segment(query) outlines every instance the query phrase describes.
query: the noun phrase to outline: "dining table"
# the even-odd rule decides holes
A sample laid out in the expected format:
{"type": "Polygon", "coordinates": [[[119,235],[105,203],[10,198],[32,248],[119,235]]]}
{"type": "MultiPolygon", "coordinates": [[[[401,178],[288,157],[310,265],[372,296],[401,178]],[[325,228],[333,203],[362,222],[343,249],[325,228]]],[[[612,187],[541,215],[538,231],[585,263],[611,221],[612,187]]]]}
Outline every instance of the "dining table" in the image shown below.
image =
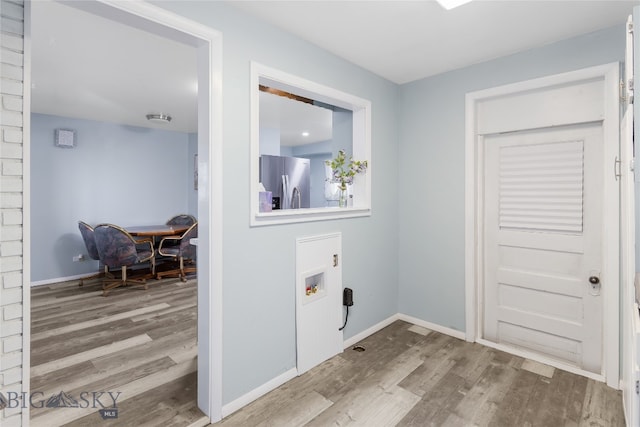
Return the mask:
{"type": "MultiPolygon", "coordinates": [[[[154,248],[156,249],[161,239],[168,236],[174,236],[179,237],[190,228],[190,225],[175,225],[159,224],[157,225],[149,225],[129,226],[124,228],[130,235],[136,238],[144,238],[142,239],[135,239],[140,241],[145,240],[150,241],[154,248]]],[[[158,277],[151,273],[144,277],[147,278],[158,277]]],[[[157,263],[156,266],[158,268],[157,263]]]]}
{"type": "Polygon", "coordinates": [[[145,225],[125,227],[126,231],[133,236],[142,237],[152,237],[179,236],[189,229],[190,225],[174,225],[160,224],[158,225],[145,225]]]}

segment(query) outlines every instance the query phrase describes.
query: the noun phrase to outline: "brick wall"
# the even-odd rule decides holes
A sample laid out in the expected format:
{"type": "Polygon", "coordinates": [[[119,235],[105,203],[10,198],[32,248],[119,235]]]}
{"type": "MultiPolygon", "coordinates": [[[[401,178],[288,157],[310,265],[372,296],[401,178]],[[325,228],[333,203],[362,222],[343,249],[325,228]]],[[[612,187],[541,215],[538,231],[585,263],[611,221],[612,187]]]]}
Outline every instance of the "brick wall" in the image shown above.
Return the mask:
{"type": "MultiPolygon", "coordinates": [[[[23,162],[23,64],[24,4],[23,0],[0,0],[0,197],[0,392],[5,396],[23,391],[22,376],[22,296],[23,278],[22,272],[23,262],[23,210],[23,162]]],[[[4,427],[21,426],[21,405],[15,404],[0,411],[0,425],[4,427]]]]}

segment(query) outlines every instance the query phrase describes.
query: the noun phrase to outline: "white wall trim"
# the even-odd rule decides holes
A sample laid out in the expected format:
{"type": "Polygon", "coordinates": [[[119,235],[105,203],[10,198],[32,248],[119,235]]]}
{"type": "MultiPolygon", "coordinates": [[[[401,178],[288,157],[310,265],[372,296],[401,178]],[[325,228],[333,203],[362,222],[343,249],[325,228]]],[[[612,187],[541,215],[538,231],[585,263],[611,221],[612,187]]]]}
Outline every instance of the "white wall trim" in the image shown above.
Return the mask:
{"type": "MultiPolygon", "coordinates": [[[[388,326],[397,320],[401,320],[461,339],[464,339],[464,333],[410,316],[398,313],[389,317],[344,341],[344,349],[348,348],[388,326]]],[[[226,417],[297,376],[297,370],[295,367],[287,371],[229,403],[223,406],[222,411],[222,416],[226,417]]]]}
{"type": "Polygon", "coordinates": [[[398,314],[394,314],[386,319],[351,337],[345,340],[344,343],[343,348],[346,349],[350,347],[360,341],[375,333],[399,319],[398,314]]]}
{"type": "MultiPolygon", "coordinates": [[[[456,338],[463,340],[468,336],[463,332],[459,331],[410,316],[405,314],[397,313],[344,341],[344,349],[346,349],[375,333],[388,326],[398,319],[419,326],[456,338]]],[[[264,395],[297,376],[297,368],[293,368],[265,383],[226,405],[222,408],[222,416],[225,417],[235,412],[264,395]]],[[[604,376],[577,369],[572,366],[563,364],[555,360],[546,358],[525,350],[515,349],[488,341],[481,339],[476,340],[479,344],[552,366],[556,368],[580,375],[600,381],[604,380],[604,376]]]]}
{"type": "MultiPolygon", "coordinates": [[[[389,317],[344,341],[344,349],[349,348],[393,323],[397,320],[401,320],[419,326],[459,339],[464,340],[467,336],[464,332],[426,321],[406,314],[397,313],[389,317]]],[[[235,412],[264,395],[297,376],[297,369],[294,367],[269,381],[227,404],[222,409],[222,416],[225,417],[235,412]]],[[[477,339],[479,344],[552,366],[557,368],[603,382],[604,376],[578,369],[572,366],[563,364],[557,361],[543,357],[529,351],[511,348],[482,339],[477,339]]]]}
{"type": "Polygon", "coordinates": [[[210,420],[207,416],[203,416],[203,417],[193,422],[186,427],[202,427],[206,426],[210,424],[210,420]]]}
{"type": "MultiPolygon", "coordinates": [[[[620,371],[620,292],[620,180],[605,179],[603,194],[604,212],[604,223],[603,240],[604,262],[602,272],[604,280],[613,286],[609,286],[603,291],[604,303],[603,345],[605,350],[603,354],[604,360],[604,375],[608,386],[614,388],[619,387],[620,371]]],[[[604,154],[603,159],[605,177],[612,176],[614,172],[608,172],[620,155],[620,117],[619,86],[620,64],[616,63],[610,65],[604,70],[605,99],[604,140],[611,143],[604,143],[604,154]]]]}
{"type": "MultiPolygon", "coordinates": [[[[222,418],[222,380],[223,266],[223,210],[223,202],[222,73],[222,33],[204,25],[143,1],[98,0],[83,2],[71,2],[71,6],[120,21],[135,21],[135,25],[145,30],[192,45],[198,49],[198,75],[199,79],[198,110],[199,191],[207,196],[199,198],[198,212],[200,231],[198,251],[210,262],[198,271],[198,406],[214,423],[222,418]]],[[[29,331],[30,325],[25,322],[25,330],[29,331]]],[[[29,215],[28,208],[24,214],[27,219],[29,215]]],[[[25,109],[25,117],[31,112],[25,109]]],[[[25,222],[28,231],[28,218],[25,222]]]]}
{"type": "Polygon", "coordinates": [[[469,93],[466,95],[465,142],[465,289],[466,340],[472,342],[481,340],[480,326],[482,323],[479,317],[481,309],[478,286],[481,282],[482,236],[480,201],[481,193],[481,163],[478,150],[478,133],[476,119],[477,104],[483,100],[535,89],[566,84],[576,81],[592,79],[603,79],[605,92],[604,119],[603,129],[605,141],[618,141],[618,143],[606,143],[603,159],[605,163],[604,203],[603,260],[602,278],[617,286],[603,286],[603,349],[603,371],[608,385],[615,388],[619,386],[619,276],[619,194],[617,182],[612,179],[614,158],[619,155],[619,116],[618,87],[619,63],[607,64],[469,93]]]}
{"type": "MultiPolygon", "coordinates": [[[[290,380],[298,376],[297,368],[294,367],[289,370],[227,404],[222,407],[222,417],[226,417],[290,380]]],[[[399,319],[399,314],[394,314],[386,319],[355,335],[345,340],[342,348],[346,349],[360,341],[375,333],[399,319]]],[[[305,239],[313,239],[318,236],[313,236],[305,239]]],[[[330,232],[327,236],[334,234],[330,232]]]]}
{"type": "Polygon", "coordinates": [[[620,388],[623,396],[623,408],[627,425],[640,425],[640,397],[636,392],[635,386],[638,375],[637,363],[638,355],[637,347],[638,341],[638,312],[635,296],[635,288],[636,278],[640,278],[636,272],[636,219],[635,198],[636,186],[635,181],[636,173],[632,167],[634,155],[634,119],[633,88],[630,81],[634,76],[634,42],[634,33],[629,29],[633,27],[634,17],[630,15],[627,21],[625,67],[622,78],[625,83],[625,92],[624,112],[621,119],[620,146],[621,170],[621,227],[620,231],[621,241],[620,249],[621,271],[621,329],[622,336],[620,388]]]}
{"type": "Polygon", "coordinates": [[[240,409],[264,395],[297,376],[297,369],[294,367],[260,386],[227,404],[222,407],[222,416],[225,417],[240,409]]]}
{"type": "MultiPolygon", "coordinates": [[[[87,273],[81,274],[76,275],[43,280],[31,282],[31,288],[35,287],[42,286],[59,283],[69,281],[78,280],[87,277],[91,276],[91,272],[87,273]]],[[[97,269],[96,272],[97,274],[97,269]]]]}
{"type": "Polygon", "coordinates": [[[111,6],[146,19],[179,32],[191,42],[194,37],[199,43],[191,43],[198,48],[198,67],[199,91],[198,98],[199,122],[198,127],[199,179],[198,188],[206,194],[206,199],[199,198],[198,209],[200,231],[198,251],[210,262],[205,268],[199,268],[198,277],[198,361],[198,407],[215,422],[222,418],[222,324],[223,320],[222,286],[223,252],[222,247],[223,235],[222,212],[223,189],[222,88],[222,34],[216,30],[158,7],[142,2],[123,2],[111,0],[100,0],[111,6]],[[204,349],[205,341],[208,345],[204,349]],[[208,46],[203,47],[202,42],[208,46]]]}
{"type": "Polygon", "coordinates": [[[427,329],[460,339],[465,340],[466,336],[464,332],[460,331],[422,320],[418,318],[404,314],[398,314],[399,319],[427,329]]]}
{"type": "Polygon", "coordinates": [[[354,345],[360,341],[379,331],[397,320],[401,320],[419,326],[447,335],[460,339],[465,339],[465,332],[460,331],[423,320],[415,317],[400,313],[397,313],[361,332],[349,338],[344,341],[344,350],[354,345]]]}

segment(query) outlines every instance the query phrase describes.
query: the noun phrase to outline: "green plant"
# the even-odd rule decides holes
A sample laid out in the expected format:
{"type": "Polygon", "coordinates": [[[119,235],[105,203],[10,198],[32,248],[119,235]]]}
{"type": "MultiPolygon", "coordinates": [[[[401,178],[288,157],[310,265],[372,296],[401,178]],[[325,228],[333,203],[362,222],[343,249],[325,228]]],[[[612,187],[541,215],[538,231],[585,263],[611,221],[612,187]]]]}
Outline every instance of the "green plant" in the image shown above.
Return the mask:
{"type": "Polygon", "coordinates": [[[368,162],[366,160],[362,161],[354,161],[352,157],[349,157],[349,162],[346,161],[346,153],[344,149],[342,149],[334,159],[325,161],[326,165],[331,167],[332,171],[332,177],[327,179],[331,182],[340,183],[339,188],[343,191],[347,191],[347,186],[353,183],[354,175],[365,172],[368,166],[368,162]]]}

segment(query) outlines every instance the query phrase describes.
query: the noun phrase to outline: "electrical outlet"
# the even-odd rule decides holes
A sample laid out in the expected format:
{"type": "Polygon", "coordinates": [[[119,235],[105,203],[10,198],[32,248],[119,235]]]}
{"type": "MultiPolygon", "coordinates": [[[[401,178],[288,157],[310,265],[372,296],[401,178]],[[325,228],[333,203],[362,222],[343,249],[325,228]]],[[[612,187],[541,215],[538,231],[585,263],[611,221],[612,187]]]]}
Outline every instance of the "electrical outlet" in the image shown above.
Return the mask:
{"type": "Polygon", "coordinates": [[[84,255],[82,254],[78,254],[80,255],[73,256],[72,261],[75,262],[83,261],[84,259],[84,255]]]}

